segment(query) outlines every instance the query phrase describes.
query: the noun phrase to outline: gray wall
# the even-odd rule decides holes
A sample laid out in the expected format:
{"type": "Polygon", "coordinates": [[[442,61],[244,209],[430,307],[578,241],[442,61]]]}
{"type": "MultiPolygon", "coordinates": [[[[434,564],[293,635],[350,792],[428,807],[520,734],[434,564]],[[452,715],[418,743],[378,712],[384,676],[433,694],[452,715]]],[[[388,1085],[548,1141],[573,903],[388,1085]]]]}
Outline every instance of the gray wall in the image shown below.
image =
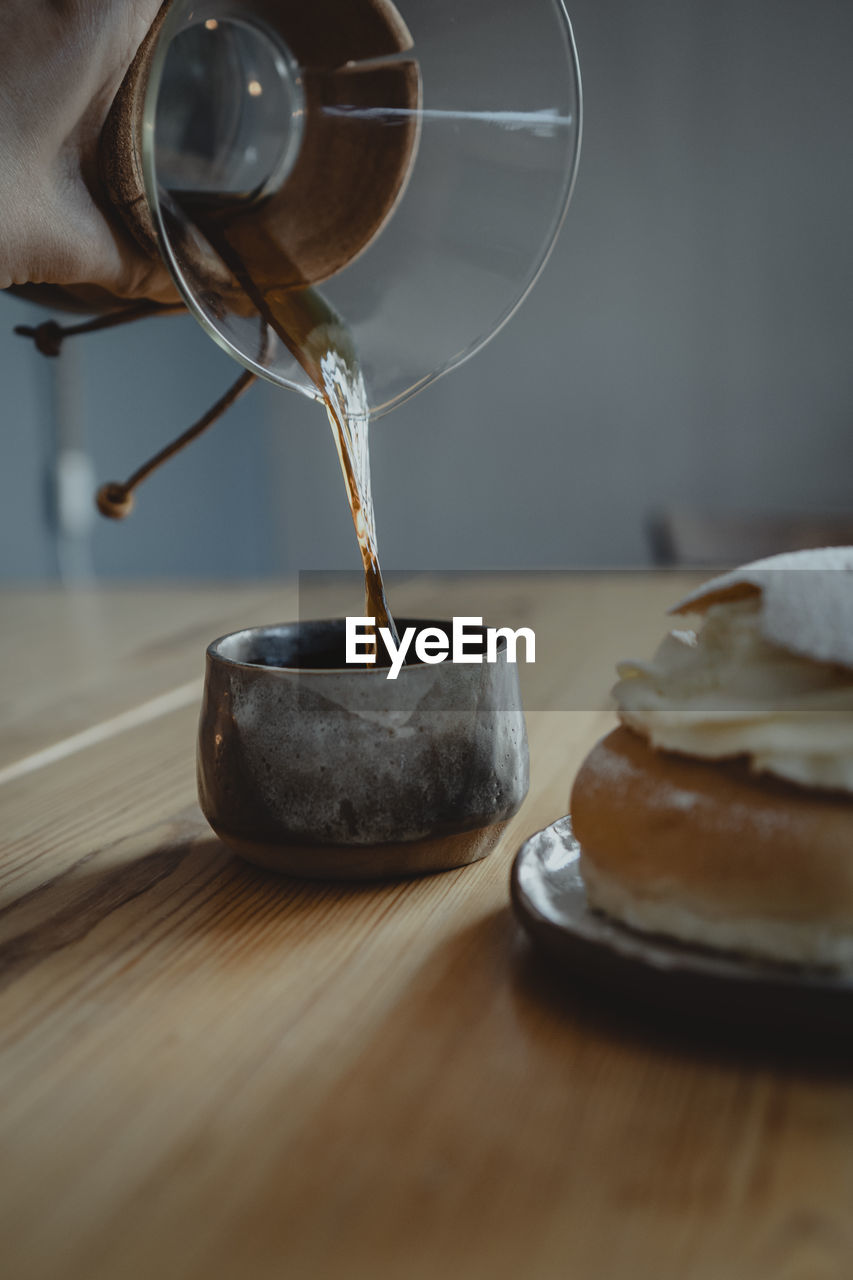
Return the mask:
{"type": "MultiPolygon", "coordinates": [[[[55,438],[55,406],[61,401],[66,432],[92,457],[93,488],[107,480],[127,478],[137,466],[203,413],[238,374],[237,366],[205,337],[188,316],[160,317],[121,329],[69,340],[58,362],[38,355],[31,342],[11,334],[15,323],[40,324],[46,314],[9,296],[0,299],[0,375],[3,387],[3,460],[0,469],[0,576],[10,579],[53,577],[60,567],[52,531],[53,500],[50,475],[55,438]]],[[[123,524],[92,517],[91,554],[76,557],[84,571],[88,557],[96,574],[108,576],[228,576],[265,574],[275,567],[267,421],[257,399],[252,404],[251,392],[208,435],[144,484],[133,516],[123,524]]]]}
{"type": "MultiPolygon", "coordinates": [[[[584,151],[574,204],[547,271],[521,312],[483,353],[373,428],[375,492],[383,562],[393,568],[496,567],[638,564],[649,558],[644,524],[652,511],[672,503],[757,511],[853,511],[853,236],[853,77],[853,6],[846,0],[577,0],[570,6],[581,57],[586,107],[584,151]]],[[[329,429],[320,410],[297,397],[261,387],[187,456],[148,484],[131,523],[96,528],[93,565],[102,574],[252,575],[283,570],[354,567],[357,557],[329,429]]],[[[78,400],[99,479],[121,476],[210,403],[237,370],[183,317],[80,342],[78,400]]],[[[0,303],[0,372],[5,392],[4,461],[0,478],[0,575],[15,577],[50,575],[56,566],[40,511],[44,451],[50,416],[48,369],[6,330],[29,309],[5,298],[0,303]]]]}

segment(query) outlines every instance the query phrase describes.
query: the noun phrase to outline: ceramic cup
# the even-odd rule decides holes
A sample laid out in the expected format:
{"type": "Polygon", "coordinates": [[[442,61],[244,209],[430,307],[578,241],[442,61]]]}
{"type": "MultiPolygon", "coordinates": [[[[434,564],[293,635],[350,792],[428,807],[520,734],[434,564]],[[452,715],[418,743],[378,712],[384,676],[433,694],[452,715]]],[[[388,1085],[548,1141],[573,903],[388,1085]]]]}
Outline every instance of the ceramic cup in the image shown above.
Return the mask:
{"type": "MultiPolygon", "coordinates": [[[[476,861],[492,851],[504,826],[526,797],[529,777],[528,749],[516,666],[508,662],[505,644],[498,645],[497,662],[428,665],[417,662],[402,668],[396,681],[388,679],[386,668],[344,666],[344,618],[252,628],[223,637],[209,646],[198,745],[198,774],[201,809],[217,835],[238,855],[265,868],[307,878],[365,879],[439,871],[476,861]]],[[[450,635],[450,623],[400,619],[398,627],[440,627],[450,635]]]]}

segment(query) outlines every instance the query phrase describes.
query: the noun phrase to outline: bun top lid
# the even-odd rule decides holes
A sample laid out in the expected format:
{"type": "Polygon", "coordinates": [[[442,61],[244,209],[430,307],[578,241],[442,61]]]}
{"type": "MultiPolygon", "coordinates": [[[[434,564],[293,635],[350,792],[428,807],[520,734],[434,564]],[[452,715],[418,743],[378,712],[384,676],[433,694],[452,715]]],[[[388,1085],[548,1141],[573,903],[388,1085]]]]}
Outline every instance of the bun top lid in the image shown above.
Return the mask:
{"type": "Polygon", "coordinates": [[[788,553],[755,561],[711,580],[686,597],[670,610],[671,614],[703,613],[713,605],[761,596],[758,625],[764,639],[789,651],[813,660],[853,668],[853,547],[832,547],[788,553]]]}

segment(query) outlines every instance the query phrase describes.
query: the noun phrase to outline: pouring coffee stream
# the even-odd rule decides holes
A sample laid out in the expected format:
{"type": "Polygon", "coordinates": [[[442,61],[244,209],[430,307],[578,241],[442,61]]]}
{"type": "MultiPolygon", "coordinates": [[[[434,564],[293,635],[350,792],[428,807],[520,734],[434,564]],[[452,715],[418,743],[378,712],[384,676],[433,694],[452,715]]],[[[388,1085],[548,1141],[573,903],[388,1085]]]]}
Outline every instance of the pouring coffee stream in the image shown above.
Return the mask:
{"type": "Polygon", "coordinates": [[[262,319],[289,350],[321,394],[333,432],[365,574],[366,614],[376,620],[376,627],[389,629],[396,644],[400,641],[388,604],[378,556],[369,454],[369,405],[358,356],[345,322],[315,289],[287,289],[273,283],[288,272],[280,257],[274,260],[266,287],[249,267],[245,231],[238,217],[232,226],[228,203],[205,201],[177,194],[173,197],[202,231],[262,319]]]}

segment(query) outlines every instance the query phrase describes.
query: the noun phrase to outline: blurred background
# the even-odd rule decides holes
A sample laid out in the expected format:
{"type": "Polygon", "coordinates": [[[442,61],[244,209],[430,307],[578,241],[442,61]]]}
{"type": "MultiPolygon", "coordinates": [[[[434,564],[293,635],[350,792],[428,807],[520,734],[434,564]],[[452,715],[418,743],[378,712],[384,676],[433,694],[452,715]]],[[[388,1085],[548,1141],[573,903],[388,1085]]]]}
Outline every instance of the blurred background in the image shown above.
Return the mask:
{"type": "MultiPolygon", "coordinates": [[[[570,5],[585,86],[585,135],[579,177],[569,217],[544,275],[520,312],[483,353],[372,428],[374,488],[383,565],[390,569],[620,567],[673,562],[723,564],[793,545],[853,540],[853,168],[849,150],[853,130],[853,4],[839,0],[573,0],[570,5]]],[[[91,494],[103,480],[121,479],[204,411],[239,371],[185,315],[68,341],[59,361],[48,361],[11,330],[15,324],[38,324],[46,314],[10,296],[0,296],[0,377],[4,389],[0,481],[0,577],[6,580],[162,577],[254,578],[311,569],[353,569],[359,561],[331,432],[321,409],[293,394],[257,385],[209,434],[142,487],[134,516],[122,526],[102,521],[92,511],[91,494]]]]}

